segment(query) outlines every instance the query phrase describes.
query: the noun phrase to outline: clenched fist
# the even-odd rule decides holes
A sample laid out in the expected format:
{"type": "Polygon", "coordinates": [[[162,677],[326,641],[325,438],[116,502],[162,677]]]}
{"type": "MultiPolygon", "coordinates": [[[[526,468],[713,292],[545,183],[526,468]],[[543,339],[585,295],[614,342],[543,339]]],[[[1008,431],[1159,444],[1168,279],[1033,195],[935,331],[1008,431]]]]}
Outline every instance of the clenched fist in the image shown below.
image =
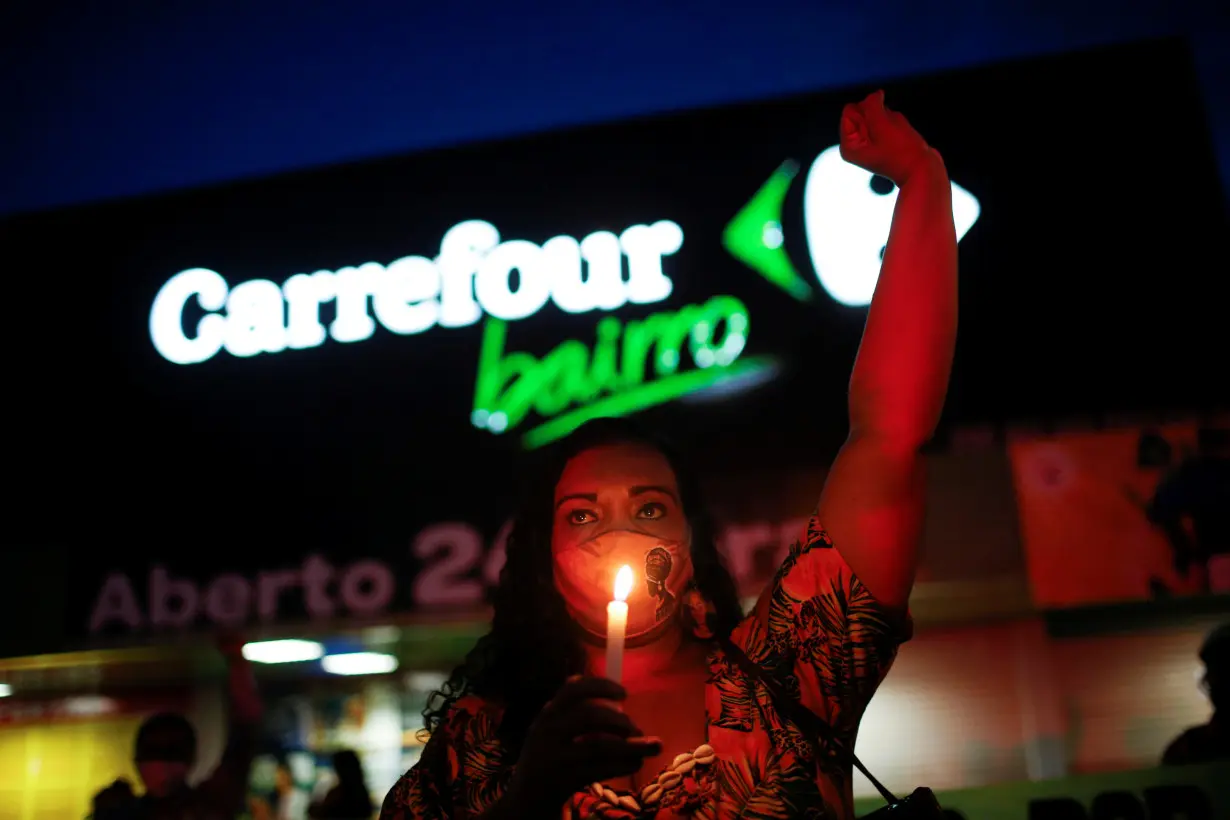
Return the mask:
{"type": "Polygon", "coordinates": [[[900,186],[924,160],[937,155],[903,115],[886,107],[884,103],[884,91],[876,91],[859,103],[846,104],[842,113],[840,131],[840,154],[845,161],[871,172],[886,177],[900,186]]]}

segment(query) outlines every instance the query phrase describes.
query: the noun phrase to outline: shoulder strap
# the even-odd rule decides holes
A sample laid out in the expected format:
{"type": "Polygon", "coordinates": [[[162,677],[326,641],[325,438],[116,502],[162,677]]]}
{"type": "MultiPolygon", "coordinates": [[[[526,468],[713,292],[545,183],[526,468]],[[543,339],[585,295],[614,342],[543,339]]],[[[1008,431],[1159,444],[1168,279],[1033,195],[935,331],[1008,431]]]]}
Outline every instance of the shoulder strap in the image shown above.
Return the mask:
{"type": "Polygon", "coordinates": [[[864,775],[890,805],[898,803],[897,798],[873,776],[857,757],[836,735],[831,726],[807,707],[793,698],[757,664],[750,659],[729,637],[722,637],[720,642],[726,653],[744,673],[764,686],[779,714],[794,723],[814,742],[818,738],[825,740],[843,759],[864,775]]]}

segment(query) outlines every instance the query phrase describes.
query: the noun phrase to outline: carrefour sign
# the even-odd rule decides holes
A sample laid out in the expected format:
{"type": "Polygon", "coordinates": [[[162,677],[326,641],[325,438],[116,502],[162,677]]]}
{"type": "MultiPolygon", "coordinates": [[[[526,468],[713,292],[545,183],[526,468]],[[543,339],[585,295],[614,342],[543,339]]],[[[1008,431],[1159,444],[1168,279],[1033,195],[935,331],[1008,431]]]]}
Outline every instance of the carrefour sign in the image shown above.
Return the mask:
{"type": "Polygon", "coordinates": [[[184,271],[169,279],[156,296],[150,315],[150,339],[163,358],[178,364],[201,364],[224,350],[238,358],[316,347],[328,340],[352,344],[372,337],[378,324],[390,333],[406,336],[482,323],[482,342],[471,418],[475,426],[498,434],[515,428],[533,411],[544,423],[525,433],[527,446],[536,446],[562,436],[593,415],[620,415],[666,401],[765,363],[740,361],[750,324],[744,304],[732,295],[717,295],[705,302],[626,321],[609,315],[595,325],[593,340],[567,339],[541,358],[511,349],[508,327],[551,306],[566,313],[612,313],[625,306],[658,304],[672,295],[673,284],[665,269],[684,243],[682,227],[668,220],[630,226],[619,233],[597,231],[579,240],[562,234],[540,244],[520,239],[503,240],[495,225],[474,219],[457,225],[444,234],[437,257],[408,256],[384,265],[372,262],[353,267],[290,276],[282,285],[260,278],[230,287],[219,273],[202,267],[184,271]],[[183,309],[194,298],[205,312],[192,336],[183,331],[183,309]],[[332,301],[334,318],[326,327],[321,318],[321,306],[332,301]]]}
{"type": "Polygon", "coordinates": [[[176,273],[158,292],[150,312],[150,337],[157,351],[170,362],[187,365],[205,362],[224,350],[237,358],[317,347],[329,338],[347,344],[372,338],[377,325],[396,335],[416,335],[435,328],[458,328],[476,324],[484,315],[511,322],[533,316],[550,303],[568,314],[615,310],[627,304],[650,304],[670,297],[673,282],[663,273],[663,258],[677,253],[683,242],[682,228],[670,220],[628,227],[619,234],[598,231],[580,239],[559,235],[540,244],[520,239],[502,240],[496,225],[471,219],[446,231],[435,259],[411,255],[383,265],[375,262],[290,276],[280,285],[268,279],[254,279],[230,287],[222,274],[202,267],[176,273]],[[188,301],[195,298],[206,313],[191,336],[183,331],[183,312],[188,301]],[[321,305],[332,303],[336,316],[326,329],[321,320],[321,305]],[[519,285],[511,285],[516,272],[519,285]]]}
{"type": "MultiPolygon", "coordinates": [[[[752,324],[747,306],[738,295],[719,291],[698,302],[626,318],[619,315],[625,307],[658,305],[671,298],[684,256],[685,228],[677,221],[663,218],[584,236],[557,235],[542,242],[503,236],[496,225],[482,220],[463,221],[444,232],[435,256],[409,255],[384,264],[373,261],[337,269],[294,274],[282,281],[253,279],[231,286],[220,272],[199,266],[175,274],[158,290],[149,315],[149,335],[161,357],[180,366],[204,363],[222,352],[241,358],[315,348],[329,341],[351,345],[369,339],[379,330],[404,337],[481,325],[482,338],[470,421],[495,434],[521,428],[526,446],[536,446],[563,435],[592,416],[625,414],[731,380],[773,371],[773,358],[744,356],[752,324]],[[588,338],[565,338],[543,356],[516,349],[516,323],[548,310],[599,315],[588,338]],[[185,326],[185,310],[193,300],[204,314],[190,333],[185,326]],[[527,431],[522,424],[533,416],[540,423],[527,431]]],[[[870,174],[843,161],[834,146],[818,154],[804,178],[803,221],[808,259],[791,261],[783,247],[781,206],[800,168],[786,161],[730,220],[720,240],[730,255],[796,299],[812,299],[816,285],[839,305],[860,309],[871,301],[896,197],[895,189],[877,191],[870,174]]],[[[960,237],[975,223],[982,208],[972,194],[953,184],[954,219],[960,237]]]]}

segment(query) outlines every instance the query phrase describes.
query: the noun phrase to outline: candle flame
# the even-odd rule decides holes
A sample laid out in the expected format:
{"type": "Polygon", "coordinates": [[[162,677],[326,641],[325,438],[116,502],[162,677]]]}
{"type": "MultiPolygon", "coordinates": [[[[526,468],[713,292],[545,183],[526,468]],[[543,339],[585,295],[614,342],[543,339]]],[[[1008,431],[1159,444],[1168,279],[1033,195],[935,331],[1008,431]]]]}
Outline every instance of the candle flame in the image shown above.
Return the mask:
{"type": "Polygon", "coordinates": [[[614,587],[614,598],[618,601],[625,602],[632,589],[634,582],[633,570],[630,566],[625,565],[621,567],[616,576],[614,587]]]}

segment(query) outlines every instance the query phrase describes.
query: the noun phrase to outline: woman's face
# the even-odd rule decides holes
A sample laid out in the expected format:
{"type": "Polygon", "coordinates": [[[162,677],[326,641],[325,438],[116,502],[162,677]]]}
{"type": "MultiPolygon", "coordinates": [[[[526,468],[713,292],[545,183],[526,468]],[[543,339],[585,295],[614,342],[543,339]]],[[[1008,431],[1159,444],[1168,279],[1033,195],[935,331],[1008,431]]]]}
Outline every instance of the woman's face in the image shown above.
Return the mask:
{"type": "Polygon", "coordinates": [[[583,451],[568,462],[556,486],[552,546],[555,581],[571,615],[589,632],[604,637],[606,628],[606,606],[613,599],[615,575],[622,565],[631,566],[635,578],[629,599],[627,637],[630,642],[653,633],[674,616],[680,596],[692,577],[689,527],[680,503],[676,477],[665,457],[650,447],[629,444],[604,446],[583,451]]]}

